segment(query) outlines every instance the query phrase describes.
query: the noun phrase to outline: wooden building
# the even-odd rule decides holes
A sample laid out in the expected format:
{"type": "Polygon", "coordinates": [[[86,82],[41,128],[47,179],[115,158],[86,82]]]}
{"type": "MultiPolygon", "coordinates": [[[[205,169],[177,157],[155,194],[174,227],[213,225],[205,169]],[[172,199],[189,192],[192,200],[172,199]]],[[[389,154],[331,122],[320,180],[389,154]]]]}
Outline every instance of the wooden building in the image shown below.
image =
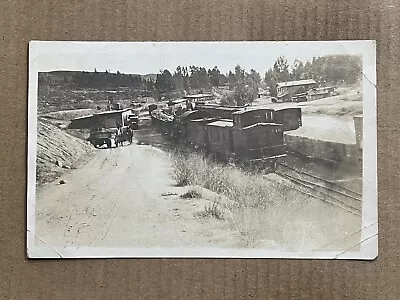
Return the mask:
{"type": "Polygon", "coordinates": [[[299,102],[307,100],[306,96],[308,91],[316,86],[316,82],[312,79],[306,79],[308,80],[290,81],[277,83],[277,98],[276,96],[278,102],[299,102]]]}
{"type": "Polygon", "coordinates": [[[214,95],[210,94],[197,94],[193,95],[187,95],[183,97],[183,98],[187,100],[191,100],[196,102],[201,101],[210,101],[215,99],[214,95]]]}

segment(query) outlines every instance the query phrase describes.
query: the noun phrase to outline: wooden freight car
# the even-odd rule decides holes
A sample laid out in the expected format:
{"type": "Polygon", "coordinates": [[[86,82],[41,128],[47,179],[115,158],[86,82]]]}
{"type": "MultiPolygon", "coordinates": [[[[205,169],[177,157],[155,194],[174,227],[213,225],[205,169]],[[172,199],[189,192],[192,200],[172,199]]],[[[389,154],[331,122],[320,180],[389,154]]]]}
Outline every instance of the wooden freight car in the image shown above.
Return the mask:
{"type": "Polygon", "coordinates": [[[239,161],[243,161],[251,163],[256,162],[270,162],[282,157],[286,157],[286,149],[283,136],[283,125],[271,122],[272,116],[272,110],[268,109],[260,110],[247,110],[234,113],[233,120],[220,120],[213,122],[207,124],[207,136],[210,151],[216,154],[216,156],[226,161],[232,158],[239,161]],[[254,118],[255,115],[260,118],[254,118]]]}
{"type": "Polygon", "coordinates": [[[268,160],[286,156],[286,149],[284,144],[283,131],[283,125],[275,123],[274,116],[275,111],[271,109],[262,108],[264,109],[252,109],[239,111],[233,114],[233,124],[232,133],[233,145],[236,158],[240,160],[258,161],[259,160],[268,160]]]}
{"type": "Polygon", "coordinates": [[[223,119],[232,119],[232,114],[237,111],[241,110],[244,107],[230,106],[223,106],[215,104],[196,104],[195,109],[200,111],[204,111],[208,113],[211,117],[223,119]]]}
{"type": "Polygon", "coordinates": [[[227,119],[221,119],[223,120],[218,120],[207,124],[206,136],[208,140],[208,150],[216,155],[216,157],[220,159],[227,160],[231,157],[234,152],[234,148],[232,136],[232,132],[233,122],[227,119]]]}
{"type": "Polygon", "coordinates": [[[248,109],[244,109],[234,112],[232,115],[233,122],[236,127],[244,127],[259,123],[273,123],[274,121],[273,116],[274,118],[274,109],[264,108],[246,108],[248,109]]]}
{"type": "Polygon", "coordinates": [[[273,123],[258,123],[244,127],[233,127],[232,132],[232,136],[234,151],[236,159],[245,161],[254,162],[273,160],[286,156],[286,149],[283,138],[283,132],[282,125],[273,123]]]}
{"type": "Polygon", "coordinates": [[[284,125],[283,126],[283,130],[286,131],[295,130],[302,126],[302,117],[301,108],[293,107],[291,108],[287,108],[275,109],[273,115],[273,119],[275,123],[284,125]]]}
{"type": "Polygon", "coordinates": [[[176,131],[175,135],[177,139],[182,140],[187,140],[188,134],[188,125],[192,120],[208,118],[209,117],[209,113],[204,111],[192,110],[194,111],[187,111],[183,113],[175,118],[175,131],[176,131]]]}
{"type": "Polygon", "coordinates": [[[202,118],[204,119],[200,119],[192,120],[186,124],[186,139],[187,143],[196,148],[204,149],[207,150],[209,146],[208,138],[207,133],[207,129],[206,125],[215,121],[217,120],[214,118],[202,118]]]}

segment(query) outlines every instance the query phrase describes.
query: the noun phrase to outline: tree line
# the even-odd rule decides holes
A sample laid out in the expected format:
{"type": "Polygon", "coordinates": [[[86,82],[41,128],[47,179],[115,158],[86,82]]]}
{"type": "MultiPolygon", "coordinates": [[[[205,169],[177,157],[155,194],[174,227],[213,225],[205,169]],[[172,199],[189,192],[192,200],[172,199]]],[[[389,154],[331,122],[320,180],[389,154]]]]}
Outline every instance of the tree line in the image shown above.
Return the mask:
{"type": "Polygon", "coordinates": [[[296,60],[290,69],[286,58],[282,56],[277,59],[272,67],[266,72],[264,80],[266,84],[270,87],[270,92],[272,96],[276,96],[276,83],[281,82],[309,79],[314,79],[318,85],[324,86],[331,85],[344,84],[351,85],[356,83],[362,78],[362,64],[361,57],[348,55],[328,55],[330,56],[315,57],[310,61],[304,63],[300,60],[296,60]]]}
{"type": "Polygon", "coordinates": [[[225,105],[242,105],[252,102],[257,96],[259,87],[269,87],[271,96],[276,96],[276,83],[281,82],[308,79],[313,79],[320,85],[324,86],[342,83],[350,85],[356,83],[361,77],[361,71],[362,65],[360,57],[347,55],[329,55],[331,56],[315,57],[310,61],[303,62],[299,60],[295,60],[294,64],[290,67],[286,58],[282,56],[277,58],[274,64],[264,75],[263,80],[259,73],[253,69],[247,71],[238,65],[232,70],[225,74],[221,72],[217,66],[208,69],[194,65],[188,66],[177,66],[173,72],[167,69],[162,70],[153,76],[143,76],[135,74],[112,73],[108,71],[98,72],[95,68],[94,72],[77,72],[71,78],[70,83],[83,88],[110,88],[127,87],[137,90],[145,91],[158,99],[179,96],[186,92],[209,92],[214,87],[225,86],[228,91],[224,95],[221,102],[225,105]]]}
{"type": "Polygon", "coordinates": [[[204,92],[210,91],[212,87],[226,86],[231,91],[222,97],[222,104],[229,105],[243,105],[251,102],[257,97],[258,91],[258,87],[261,81],[261,75],[252,68],[248,73],[238,64],[233,71],[229,71],[226,75],[222,73],[216,65],[211,69],[207,69],[203,67],[191,66],[178,66],[175,70],[173,74],[167,69],[163,70],[158,74],[154,83],[154,89],[156,93],[168,96],[171,92],[187,91],[204,92]]]}
{"type": "Polygon", "coordinates": [[[134,74],[124,74],[117,71],[116,73],[112,73],[107,70],[104,72],[98,72],[96,68],[93,72],[89,72],[85,71],[74,74],[71,79],[71,83],[79,87],[84,88],[107,88],[130,87],[138,90],[143,89],[151,88],[152,84],[146,79],[142,78],[142,76],[134,74]]]}

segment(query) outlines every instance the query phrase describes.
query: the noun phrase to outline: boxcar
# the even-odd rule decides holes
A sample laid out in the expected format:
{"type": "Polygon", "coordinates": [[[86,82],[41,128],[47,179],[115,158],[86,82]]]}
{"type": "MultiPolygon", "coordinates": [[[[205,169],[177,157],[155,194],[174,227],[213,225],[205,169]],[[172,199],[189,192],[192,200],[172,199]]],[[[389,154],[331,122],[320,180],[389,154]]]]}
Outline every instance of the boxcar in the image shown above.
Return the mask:
{"type": "Polygon", "coordinates": [[[176,117],[175,124],[176,137],[180,139],[181,140],[187,140],[188,133],[187,126],[188,128],[188,123],[193,120],[200,119],[208,118],[209,116],[208,112],[195,110],[191,111],[187,111],[176,117]]]}
{"type": "Polygon", "coordinates": [[[196,104],[195,108],[198,110],[207,112],[211,117],[223,119],[232,119],[232,114],[237,111],[241,110],[244,107],[228,106],[224,106],[209,104],[196,104]]]}
{"type": "Polygon", "coordinates": [[[273,110],[269,109],[250,109],[233,113],[233,120],[220,120],[207,124],[207,134],[209,151],[213,152],[219,157],[228,160],[234,156],[236,160],[243,161],[254,162],[275,160],[286,156],[286,149],[283,136],[283,124],[272,123],[273,115],[273,110]]]}
{"type": "Polygon", "coordinates": [[[283,130],[282,125],[271,123],[259,123],[244,127],[239,127],[235,126],[232,131],[233,146],[235,155],[237,159],[251,161],[251,162],[272,160],[286,156],[286,150],[283,137],[283,130]]]}
{"type": "Polygon", "coordinates": [[[208,150],[213,153],[219,158],[223,159],[228,160],[234,151],[233,145],[232,132],[233,123],[232,120],[223,119],[221,120],[215,121],[207,124],[208,150]]]}
{"type": "Polygon", "coordinates": [[[239,127],[244,127],[252,125],[259,123],[273,123],[274,121],[273,116],[274,118],[274,109],[262,108],[249,108],[247,109],[243,109],[239,111],[237,111],[232,114],[233,122],[234,126],[239,127]]]}
{"type": "Polygon", "coordinates": [[[187,143],[197,148],[207,149],[209,144],[208,142],[207,129],[206,125],[216,120],[215,118],[206,118],[202,119],[197,119],[187,122],[186,127],[186,139],[187,143]]]}
{"type": "Polygon", "coordinates": [[[274,122],[278,124],[282,124],[283,125],[283,129],[284,131],[295,130],[302,126],[302,117],[301,108],[282,108],[280,109],[275,109],[273,115],[274,122]]]}

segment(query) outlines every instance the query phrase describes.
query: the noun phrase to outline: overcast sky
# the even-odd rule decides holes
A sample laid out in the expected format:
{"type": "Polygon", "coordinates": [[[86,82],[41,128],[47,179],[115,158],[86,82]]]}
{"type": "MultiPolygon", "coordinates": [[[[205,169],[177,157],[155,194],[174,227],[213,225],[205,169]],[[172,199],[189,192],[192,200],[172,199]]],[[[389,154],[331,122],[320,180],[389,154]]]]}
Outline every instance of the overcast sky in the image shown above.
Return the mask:
{"type": "Polygon", "coordinates": [[[30,62],[34,61],[38,71],[71,70],[93,71],[95,68],[99,71],[109,70],[113,72],[146,74],[151,73],[157,73],[162,69],[169,69],[172,73],[178,65],[185,66],[193,65],[211,68],[217,65],[223,74],[234,69],[235,65],[239,64],[248,71],[252,68],[259,72],[262,76],[271,67],[279,56],[286,56],[290,67],[296,59],[307,61],[315,57],[333,54],[345,54],[360,55],[365,54],[365,46],[372,46],[366,41],[342,41],[338,42],[130,42],[31,42],[30,62]]]}

